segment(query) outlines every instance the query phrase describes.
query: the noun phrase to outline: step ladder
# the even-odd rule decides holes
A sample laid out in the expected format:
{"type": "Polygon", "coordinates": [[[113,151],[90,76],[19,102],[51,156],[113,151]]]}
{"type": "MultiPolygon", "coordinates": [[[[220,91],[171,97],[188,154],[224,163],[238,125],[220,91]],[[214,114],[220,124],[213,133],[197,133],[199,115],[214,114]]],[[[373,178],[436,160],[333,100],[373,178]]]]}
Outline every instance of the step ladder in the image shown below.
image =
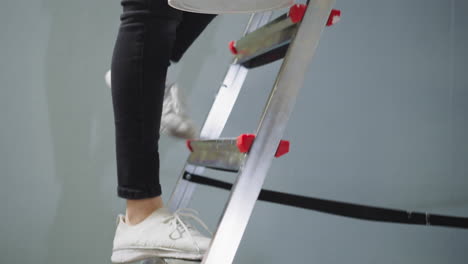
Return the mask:
{"type": "Polygon", "coordinates": [[[210,246],[201,264],[231,264],[233,260],[273,159],[289,152],[289,142],[281,140],[299,91],[303,86],[306,72],[319,42],[320,36],[325,27],[332,25],[339,20],[340,11],[332,9],[336,0],[313,0],[307,5],[295,5],[290,8],[289,12],[271,21],[272,12],[257,13],[252,15],[242,38],[229,44],[229,48],[235,57],[229,68],[201,131],[200,139],[187,141],[187,145],[191,152],[167,206],[173,211],[187,206],[198,183],[192,181],[193,176],[201,175],[207,168],[239,173],[231,189],[231,193],[210,246]],[[284,59],[280,70],[255,134],[248,134],[233,138],[219,139],[245,80],[249,69],[267,64],[280,59],[284,59]]]}

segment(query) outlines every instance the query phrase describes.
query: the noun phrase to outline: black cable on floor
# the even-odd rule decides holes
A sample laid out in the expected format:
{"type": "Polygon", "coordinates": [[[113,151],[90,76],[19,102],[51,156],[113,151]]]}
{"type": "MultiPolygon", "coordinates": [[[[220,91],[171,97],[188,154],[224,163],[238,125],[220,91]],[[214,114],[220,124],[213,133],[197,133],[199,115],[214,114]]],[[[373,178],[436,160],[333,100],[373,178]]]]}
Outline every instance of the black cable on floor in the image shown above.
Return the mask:
{"type": "MultiPolygon", "coordinates": [[[[337,201],[322,199],[262,189],[258,199],[259,200],[316,211],[324,213],[364,220],[395,223],[406,224],[436,226],[441,226],[455,228],[461,228],[468,229],[468,218],[433,214],[377,207],[337,201]]],[[[186,172],[183,179],[199,184],[210,186],[227,190],[231,190],[233,185],[229,183],[186,172]]]]}

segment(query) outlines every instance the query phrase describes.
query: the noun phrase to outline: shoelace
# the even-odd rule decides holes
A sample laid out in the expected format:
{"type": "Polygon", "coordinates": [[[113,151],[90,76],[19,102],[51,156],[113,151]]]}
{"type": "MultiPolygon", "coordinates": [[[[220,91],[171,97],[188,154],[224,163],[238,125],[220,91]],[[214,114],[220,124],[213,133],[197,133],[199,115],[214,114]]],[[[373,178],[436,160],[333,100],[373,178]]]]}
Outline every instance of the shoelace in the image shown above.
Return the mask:
{"type": "Polygon", "coordinates": [[[171,216],[164,220],[164,223],[173,222],[176,226],[176,230],[174,230],[171,234],[171,236],[174,232],[178,231],[181,237],[184,232],[186,232],[191,240],[194,244],[197,249],[198,253],[200,250],[199,246],[191,234],[189,230],[192,229],[197,230],[189,224],[184,223],[184,222],[181,217],[186,217],[194,220],[200,224],[212,237],[212,233],[204,222],[199,218],[199,214],[196,210],[187,208],[181,208],[177,210],[171,216]],[[181,231],[177,228],[180,226],[183,230],[181,231]]]}

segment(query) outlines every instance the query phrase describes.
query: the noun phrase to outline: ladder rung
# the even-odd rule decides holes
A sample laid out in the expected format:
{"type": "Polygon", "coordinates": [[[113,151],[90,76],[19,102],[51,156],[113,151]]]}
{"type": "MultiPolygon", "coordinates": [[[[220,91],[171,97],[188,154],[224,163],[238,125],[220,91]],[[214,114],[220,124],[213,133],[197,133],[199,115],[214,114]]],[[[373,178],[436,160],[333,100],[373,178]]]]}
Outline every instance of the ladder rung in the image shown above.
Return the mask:
{"type": "MultiPolygon", "coordinates": [[[[243,162],[255,139],[255,134],[243,134],[236,138],[230,138],[211,140],[187,140],[187,146],[191,152],[191,154],[188,159],[189,164],[206,167],[214,169],[236,172],[241,168],[243,162]]],[[[274,157],[279,157],[289,152],[290,145],[289,141],[281,140],[276,153],[274,157]]]]}
{"type": "MultiPolygon", "coordinates": [[[[237,60],[237,63],[241,64],[247,68],[252,68],[264,65],[275,61],[284,58],[290,43],[297,31],[299,23],[302,19],[306,10],[307,6],[303,4],[296,4],[290,8],[289,12],[279,17],[260,28],[245,36],[239,40],[230,42],[229,47],[231,51],[235,56],[237,60]]],[[[327,22],[327,26],[330,26],[338,22],[341,15],[339,10],[333,9],[327,22]]]]}
{"type": "Polygon", "coordinates": [[[290,18],[288,14],[284,14],[270,22],[264,26],[245,36],[239,40],[230,43],[231,52],[235,55],[238,64],[244,64],[254,58],[261,56],[266,53],[289,44],[292,38],[295,34],[297,30],[297,24],[290,18]]]}

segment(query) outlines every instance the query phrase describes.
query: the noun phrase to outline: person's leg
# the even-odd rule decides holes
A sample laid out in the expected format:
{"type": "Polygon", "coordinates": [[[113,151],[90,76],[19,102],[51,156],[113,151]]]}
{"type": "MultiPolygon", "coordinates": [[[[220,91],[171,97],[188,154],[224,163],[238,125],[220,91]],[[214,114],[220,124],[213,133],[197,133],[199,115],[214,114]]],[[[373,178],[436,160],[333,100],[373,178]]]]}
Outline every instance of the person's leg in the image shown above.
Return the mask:
{"type": "MultiPolygon", "coordinates": [[[[190,139],[196,137],[197,130],[195,125],[184,107],[183,101],[179,94],[180,92],[176,83],[166,83],[162,116],[161,120],[160,133],[177,138],[190,139]]],[[[177,28],[175,41],[171,57],[171,62],[178,62],[187,50],[216,15],[206,14],[199,14],[183,12],[183,17],[182,21],[177,28]]],[[[105,78],[106,83],[111,89],[111,72],[110,70],[106,73],[105,78]]]]}
{"type": "Polygon", "coordinates": [[[155,210],[163,206],[161,197],[161,187],[159,181],[159,156],[158,149],[159,131],[166,75],[170,57],[175,39],[177,26],[181,21],[182,12],[169,7],[165,0],[122,0],[124,10],[112,60],[112,93],[116,134],[117,169],[118,179],[118,196],[127,199],[127,220],[132,224],[137,224],[155,210]]]}
{"type": "Polygon", "coordinates": [[[170,60],[174,62],[178,62],[182,57],[188,49],[209,24],[216,16],[211,14],[203,14],[195,13],[183,12],[183,18],[181,23],[177,28],[177,36],[172,53],[170,60]]]}
{"type": "MultiPolygon", "coordinates": [[[[163,134],[169,135],[177,138],[188,139],[194,139],[197,135],[197,130],[195,123],[190,119],[189,114],[185,107],[185,104],[180,96],[181,92],[176,82],[166,86],[160,132],[163,134]]],[[[171,60],[174,63],[179,61],[185,53],[206,27],[213,19],[215,15],[187,13],[184,11],[182,21],[177,28],[176,37],[172,53],[171,60]]]]}
{"type": "MultiPolygon", "coordinates": [[[[127,200],[127,217],[119,216],[113,246],[112,263],[128,263],[151,257],[178,258],[200,260],[207,249],[211,240],[197,231],[193,226],[185,224],[177,211],[172,213],[166,208],[162,208],[161,189],[159,181],[159,162],[158,147],[159,133],[166,75],[176,36],[177,27],[181,19],[182,13],[169,7],[166,0],[121,0],[124,10],[112,62],[112,93],[115,121],[118,181],[118,195],[127,200]]],[[[191,213],[182,211],[183,217],[190,217],[191,213]]],[[[191,215],[198,221],[198,217],[191,215]]]]}
{"type": "Polygon", "coordinates": [[[126,221],[130,224],[138,224],[154,211],[163,206],[161,187],[159,183],[159,155],[158,151],[159,127],[161,122],[162,102],[164,95],[164,87],[169,59],[173,61],[179,61],[185,52],[216,15],[187,13],[176,10],[168,6],[165,0],[139,0],[133,1],[123,0],[124,13],[121,18],[122,21],[115,47],[112,63],[112,90],[116,131],[116,143],[118,174],[118,196],[127,199],[126,221]]]}

